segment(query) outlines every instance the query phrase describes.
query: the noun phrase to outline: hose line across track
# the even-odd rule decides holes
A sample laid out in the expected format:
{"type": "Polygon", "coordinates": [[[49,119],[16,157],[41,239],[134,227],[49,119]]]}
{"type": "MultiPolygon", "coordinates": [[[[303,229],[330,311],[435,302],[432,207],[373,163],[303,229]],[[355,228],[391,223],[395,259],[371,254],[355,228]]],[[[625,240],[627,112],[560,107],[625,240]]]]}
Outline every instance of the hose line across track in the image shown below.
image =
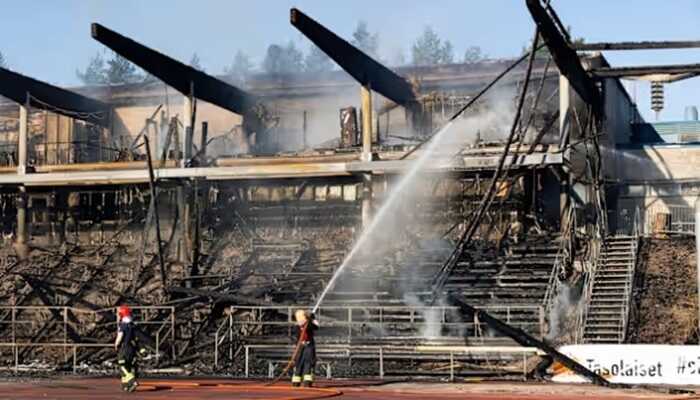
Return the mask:
{"type": "Polygon", "coordinates": [[[317,387],[303,388],[292,388],[288,386],[271,386],[262,384],[230,383],[219,383],[164,381],[148,381],[137,388],[139,392],[187,389],[197,390],[197,394],[204,395],[202,392],[218,392],[222,394],[229,393],[239,399],[244,399],[248,397],[258,400],[313,400],[330,398],[341,396],[344,392],[331,388],[321,388],[317,387]],[[269,394],[271,397],[260,397],[269,394]]]}

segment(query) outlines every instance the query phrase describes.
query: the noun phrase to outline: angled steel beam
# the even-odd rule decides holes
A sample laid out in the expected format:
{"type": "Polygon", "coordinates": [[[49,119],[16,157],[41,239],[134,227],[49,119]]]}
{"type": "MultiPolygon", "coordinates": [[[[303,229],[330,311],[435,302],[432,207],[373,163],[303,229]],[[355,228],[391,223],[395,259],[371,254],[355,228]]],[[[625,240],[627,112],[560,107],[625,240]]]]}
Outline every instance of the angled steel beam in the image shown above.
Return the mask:
{"type": "Polygon", "coordinates": [[[594,77],[603,78],[613,78],[635,76],[640,76],[662,74],[669,74],[673,75],[678,74],[695,74],[700,73],[700,64],[684,64],[682,65],[667,65],[645,66],[623,67],[602,67],[593,69],[590,71],[594,77]]]}
{"type": "Polygon", "coordinates": [[[594,384],[605,387],[617,387],[600,375],[589,369],[577,361],[560,352],[543,340],[540,340],[525,332],[521,329],[508,324],[492,316],[483,310],[475,308],[469,304],[462,294],[454,293],[448,293],[448,300],[457,306],[463,312],[467,315],[472,315],[476,316],[477,320],[485,322],[487,325],[500,333],[511,338],[519,344],[528,347],[535,347],[541,350],[573,372],[589,380],[594,384]]]}
{"type": "Polygon", "coordinates": [[[52,85],[17,73],[4,68],[0,68],[0,95],[9,99],[21,105],[29,105],[33,107],[44,109],[66,116],[107,127],[110,119],[110,105],[68,90],[63,89],[52,85]]]}
{"type": "Polygon", "coordinates": [[[700,48],[700,41],[643,41],[635,42],[627,41],[625,42],[610,42],[588,43],[577,44],[574,46],[576,51],[591,51],[614,50],[648,50],[671,49],[679,49],[700,48]]]}
{"type": "Polygon", "coordinates": [[[557,27],[549,13],[543,8],[539,0],[526,0],[527,6],[538,28],[540,33],[552,56],[559,70],[569,81],[571,85],[581,98],[585,102],[593,106],[594,111],[599,115],[602,108],[601,95],[593,80],[588,75],[581,64],[578,55],[569,42],[557,27]]]}
{"type": "Polygon", "coordinates": [[[416,97],[412,87],[409,82],[317,22],[296,8],[291,8],[290,13],[290,23],[300,31],[362,85],[367,87],[398,104],[409,107],[416,103],[416,97]]]}
{"type": "Polygon", "coordinates": [[[186,96],[192,96],[216,105],[237,114],[245,115],[254,109],[259,102],[255,96],[247,92],[176,60],[109,29],[98,23],[92,23],[91,32],[93,38],[174,88],[186,96]]]}

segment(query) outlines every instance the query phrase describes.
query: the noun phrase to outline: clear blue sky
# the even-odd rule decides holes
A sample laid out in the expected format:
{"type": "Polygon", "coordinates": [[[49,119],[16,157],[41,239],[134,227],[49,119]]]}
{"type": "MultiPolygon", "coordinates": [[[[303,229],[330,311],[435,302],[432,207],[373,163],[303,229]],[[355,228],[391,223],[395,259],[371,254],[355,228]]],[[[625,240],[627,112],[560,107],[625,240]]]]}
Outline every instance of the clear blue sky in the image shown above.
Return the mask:
{"type": "MultiPolygon", "coordinates": [[[[205,0],[195,1],[173,0],[65,0],[61,1],[41,0],[24,1],[8,0],[3,3],[0,19],[0,47],[12,69],[37,78],[61,85],[77,85],[75,69],[84,67],[90,57],[104,47],[90,38],[89,23],[98,22],[186,62],[196,51],[207,71],[218,73],[229,63],[238,49],[248,53],[258,64],[269,43],[282,43],[292,40],[305,50],[310,44],[288,22],[289,7],[296,6],[346,38],[350,36],[358,20],[367,20],[370,30],[380,33],[380,53],[389,59],[400,50],[410,59],[410,45],[426,25],[432,26],[441,37],[452,41],[459,59],[467,46],[478,45],[491,57],[511,57],[519,54],[523,46],[530,40],[534,26],[523,0],[381,0],[332,1],[328,0],[265,1],[259,0],[205,0]]],[[[570,26],[574,35],[592,41],[700,39],[700,1],[618,0],[552,0],[565,24],[570,26]]],[[[606,53],[612,65],[680,63],[700,63],[700,50],[666,50],[668,51],[606,53]]],[[[667,86],[667,103],[661,119],[682,119],[684,105],[699,105],[700,78],[667,86]]],[[[651,120],[647,83],[638,83],[636,92],[641,111],[651,120]]]]}

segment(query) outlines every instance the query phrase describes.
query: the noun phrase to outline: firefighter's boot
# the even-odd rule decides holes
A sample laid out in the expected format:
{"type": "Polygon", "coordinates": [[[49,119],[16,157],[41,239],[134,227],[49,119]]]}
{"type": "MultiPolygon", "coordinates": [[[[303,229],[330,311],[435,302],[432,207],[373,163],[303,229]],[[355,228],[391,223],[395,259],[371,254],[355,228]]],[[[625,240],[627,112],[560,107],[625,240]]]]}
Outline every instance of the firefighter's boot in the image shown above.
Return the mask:
{"type": "Polygon", "coordinates": [[[313,385],[313,378],[314,380],[313,374],[305,374],[303,377],[303,386],[306,387],[312,387],[313,385]]]}
{"type": "Polygon", "coordinates": [[[129,383],[128,387],[126,391],[131,393],[132,392],[136,391],[136,389],[138,385],[137,381],[134,379],[129,383]]]}
{"type": "Polygon", "coordinates": [[[126,367],[125,365],[120,365],[121,380],[121,384],[122,390],[130,392],[134,391],[137,385],[134,372],[126,367]]]}

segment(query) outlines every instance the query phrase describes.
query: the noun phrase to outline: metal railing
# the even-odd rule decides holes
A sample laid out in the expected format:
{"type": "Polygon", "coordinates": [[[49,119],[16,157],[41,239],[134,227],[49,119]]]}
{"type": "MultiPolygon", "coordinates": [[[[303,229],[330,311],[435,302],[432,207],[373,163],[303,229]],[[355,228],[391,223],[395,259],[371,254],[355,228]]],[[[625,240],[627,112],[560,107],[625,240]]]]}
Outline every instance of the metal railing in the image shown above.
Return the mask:
{"type": "MultiPolygon", "coordinates": [[[[623,289],[624,293],[622,299],[619,309],[619,313],[620,317],[617,324],[619,342],[623,342],[628,323],[630,319],[629,313],[631,309],[633,282],[638,252],[638,246],[641,235],[639,225],[635,224],[632,231],[637,233],[629,237],[630,243],[630,258],[625,265],[626,276],[623,289]]],[[[594,257],[595,267],[592,271],[586,285],[584,292],[584,306],[581,313],[581,328],[576,337],[582,342],[586,324],[589,317],[590,302],[593,292],[596,275],[600,261],[598,256],[594,257]]],[[[608,254],[606,250],[605,254],[608,254]]]]}
{"type": "Polygon", "coordinates": [[[103,344],[95,343],[6,343],[0,342],[0,347],[11,347],[13,355],[13,372],[18,373],[20,369],[19,354],[19,349],[24,348],[38,347],[47,348],[56,348],[71,349],[72,355],[72,369],[74,374],[78,371],[77,355],[78,349],[83,348],[110,348],[114,346],[112,343],[101,343],[103,344]]]}
{"type": "Polygon", "coordinates": [[[554,301],[560,289],[560,281],[558,278],[558,274],[562,266],[562,257],[565,248],[568,242],[568,238],[562,237],[560,241],[559,246],[548,281],[547,288],[542,304],[543,304],[545,316],[549,314],[554,305],[554,301]]]}
{"type": "Polygon", "coordinates": [[[582,298],[583,305],[578,315],[576,326],[576,343],[583,343],[583,339],[585,331],[585,327],[588,317],[594,284],[596,271],[598,266],[596,261],[593,262],[593,267],[590,272],[584,287],[582,298]]]}
{"type": "Polygon", "coordinates": [[[633,297],[632,295],[635,271],[638,254],[638,249],[639,237],[638,235],[634,237],[631,249],[632,256],[630,261],[630,265],[628,265],[628,279],[625,280],[625,297],[622,310],[621,311],[622,316],[620,326],[620,342],[623,342],[626,336],[627,326],[630,319],[630,310],[633,310],[632,303],[633,297]]]}
{"type": "MultiPolygon", "coordinates": [[[[26,348],[37,348],[44,349],[55,348],[72,349],[75,358],[78,348],[112,347],[114,342],[102,343],[86,341],[74,342],[71,336],[76,335],[83,338],[96,328],[100,327],[114,331],[116,336],[117,324],[116,308],[110,308],[95,310],[84,309],[67,306],[0,306],[0,310],[6,317],[0,320],[0,347],[13,347],[13,353],[15,369],[19,369],[19,349],[26,348]],[[37,341],[33,338],[38,328],[50,324],[60,327],[45,339],[37,341]],[[115,315],[113,320],[110,315],[115,315]]],[[[172,357],[176,356],[174,347],[176,319],[175,308],[168,306],[131,306],[135,321],[155,339],[156,363],[159,359],[164,338],[171,342],[170,348],[172,357]],[[164,319],[156,317],[163,312],[167,313],[164,319]]]]}
{"type": "Polygon", "coordinates": [[[218,369],[219,361],[220,347],[227,343],[225,339],[228,339],[228,356],[229,360],[233,360],[234,344],[234,335],[232,310],[230,307],[227,317],[223,319],[219,326],[215,332],[214,345],[214,364],[218,369]]]}
{"type": "Polygon", "coordinates": [[[660,203],[649,207],[637,206],[633,209],[630,207],[622,207],[617,210],[611,210],[610,213],[613,214],[617,224],[617,234],[631,235],[636,236],[649,236],[655,234],[671,233],[690,234],[694,234],[695,220],[695,214],[694,207],[686,205],[669,205],[660,203]]]}
{"type": "Polygon", "coordinates": [[[0,167],[16,167],[17,163],[18,145],[15,143],[0,143],[0,167]]]}
{"type": "MultiPolygon", "coordinates": [[[[458,315],[459,308],[452,306],[366,306],[355,305],[351,306],[325,306],[318,309],[315,318],[326,328],[348,328],[348,339],[352,339],[353,335],[352,328],[357,326],[378,328],[378,338],[383,338],[382,332],[386,325],[405,323],[420,329],[433,326],[469,326],[473,324],[481,325],[480,321],[461,321],[458,315]]],[[[262,326],[285,326],[291,329],[295,324],[293,315],[298,306],[231,306],[231,315],[235,311],[248,311],[257,316],[257,320],[249,321],[242,321],[234,320],[230,326],[234,327],[242,325],[249,326],[257,325],[262,326]],[[286,317],[285,320],[263,320],[259,317],[265,312],[275,312],[286,317]]],[[[516,306],[506,305],[500,306],[488,305],[479,308],[491,313],[505,317],[504,322],[521,327],[534,326],[539,329],[540,317],[544,311],[542,306],[516,306]],[[522,313],[526,313],[534,316],[537,322],[525,323],[516,321],[514,317],[522,313]]]]}
{"type": "MultiPolygon", "coordinates": [[[[393,306],[326,306],[318,308],[316,317],[322,328],[316,338],[321,342],[327,338],[335,343],[342,342],[351,343],[361,339],[384,341],[454,337],[463,337],[467,332],[470,339],[483,339],[490,328],[475,315],[468,321],[461,320],[458,307],[444,306],[429,307],[393,306]],[[394,330],[401,333],[392,335],[386,332],[394,330]],[[442,336],[446,330],[450,336],[442,336]]],[[[243,337],[253,339],[266,331],[285,337],[291,337],[296,324],[293,319],[294,312],[299,306],[234,306],[230,306],[229,315],[221,323],[215,333],[214,344],[215,366],[219,364],[221,354],[226,350],[224,346],[228,343],[229,360],[233,360],[233,345],[234,337],[243,337]]],[[[543,337],[545,320],[544,306],[485,306],[480,308],[498,317],[509,324],[543,337]]]]}
{"type": "MultiPolygon", "coordinates": [[[[533,347],[503,346],[392,346],[370,345],[357,346],[339,345],[325,345],[318,353],[318,364],[325,365],[327,378],[332,378],[331,365],[333,360],[359,360],[376,361],[378,366],[377,371],[379,379],[384,379],[386,371],[385,362],[398,359],[404,360],[409,356],[413,361],[442,362],[448,362],[450,380],[453,381],[457,372],[456,368],[465,360],[471,360],[476,357],[494,361],[494,356],[501,360],[506,360],[510,362],[519,357],[522,361],[522,376],[525,381],[528,372],[527,363],[528,356],[539,355],[541,351],[533,347]]],[[[249,378],[251,374],[251,362],[255,357],[255,351],[278,353],[288,359],[295,346],[283,345],[245,345],[244,377],[249,378]]],[[[263,360],[268,362],[268,377],[272,378],[276,375],[275,364],[286,360],[273,360],[263,355],[263,360]]]]}
{"type": "Polygon", "coordinates": [[[604,239],[602,240],[593,240],[589,241],[590,245],[590,250],[589,259],[583,262],[589,264],[587,281],[585,283],[581,300],[583,305],[580,310],[577,317],[575,339],[576,337],[576,343],[583,343],[586,323],[589,316],[589,312],[591,303],[596,276],[599,266],[601,251],[601,244],[605,247],[604,239]]]}
{"type": "Polygon", "coordinates": [[[636,271],[636,265],[638,261],[639,253],[639,248],[640,242],[644,234],[642,229],[641,214],[639,207],[635,208],[635,217],[633,229],[634,242],[633,244],[632,251],[633,255],[630,276],[625,283],[626,303],[626,309],[623,309],[623,315],[624,317],[620,327],[622,334],[621,343],[626,337],[629,321],[633,320],[636,316],[637,310],[633,303],[634,299],[634,287],[636,271]]]}
{"type": "Polygon", "coordinates": [[[644,215],[644,234],[649,235],[656,233],[683,233],[694,234],[695,218],[695,212],[694,207],[682,205],[666,205],[662,207],[651,207],[646,209],[644,215]],[[658,225],[659,216],[665,215],[664,220],[668,218],[666,227],[658,225]]]}

